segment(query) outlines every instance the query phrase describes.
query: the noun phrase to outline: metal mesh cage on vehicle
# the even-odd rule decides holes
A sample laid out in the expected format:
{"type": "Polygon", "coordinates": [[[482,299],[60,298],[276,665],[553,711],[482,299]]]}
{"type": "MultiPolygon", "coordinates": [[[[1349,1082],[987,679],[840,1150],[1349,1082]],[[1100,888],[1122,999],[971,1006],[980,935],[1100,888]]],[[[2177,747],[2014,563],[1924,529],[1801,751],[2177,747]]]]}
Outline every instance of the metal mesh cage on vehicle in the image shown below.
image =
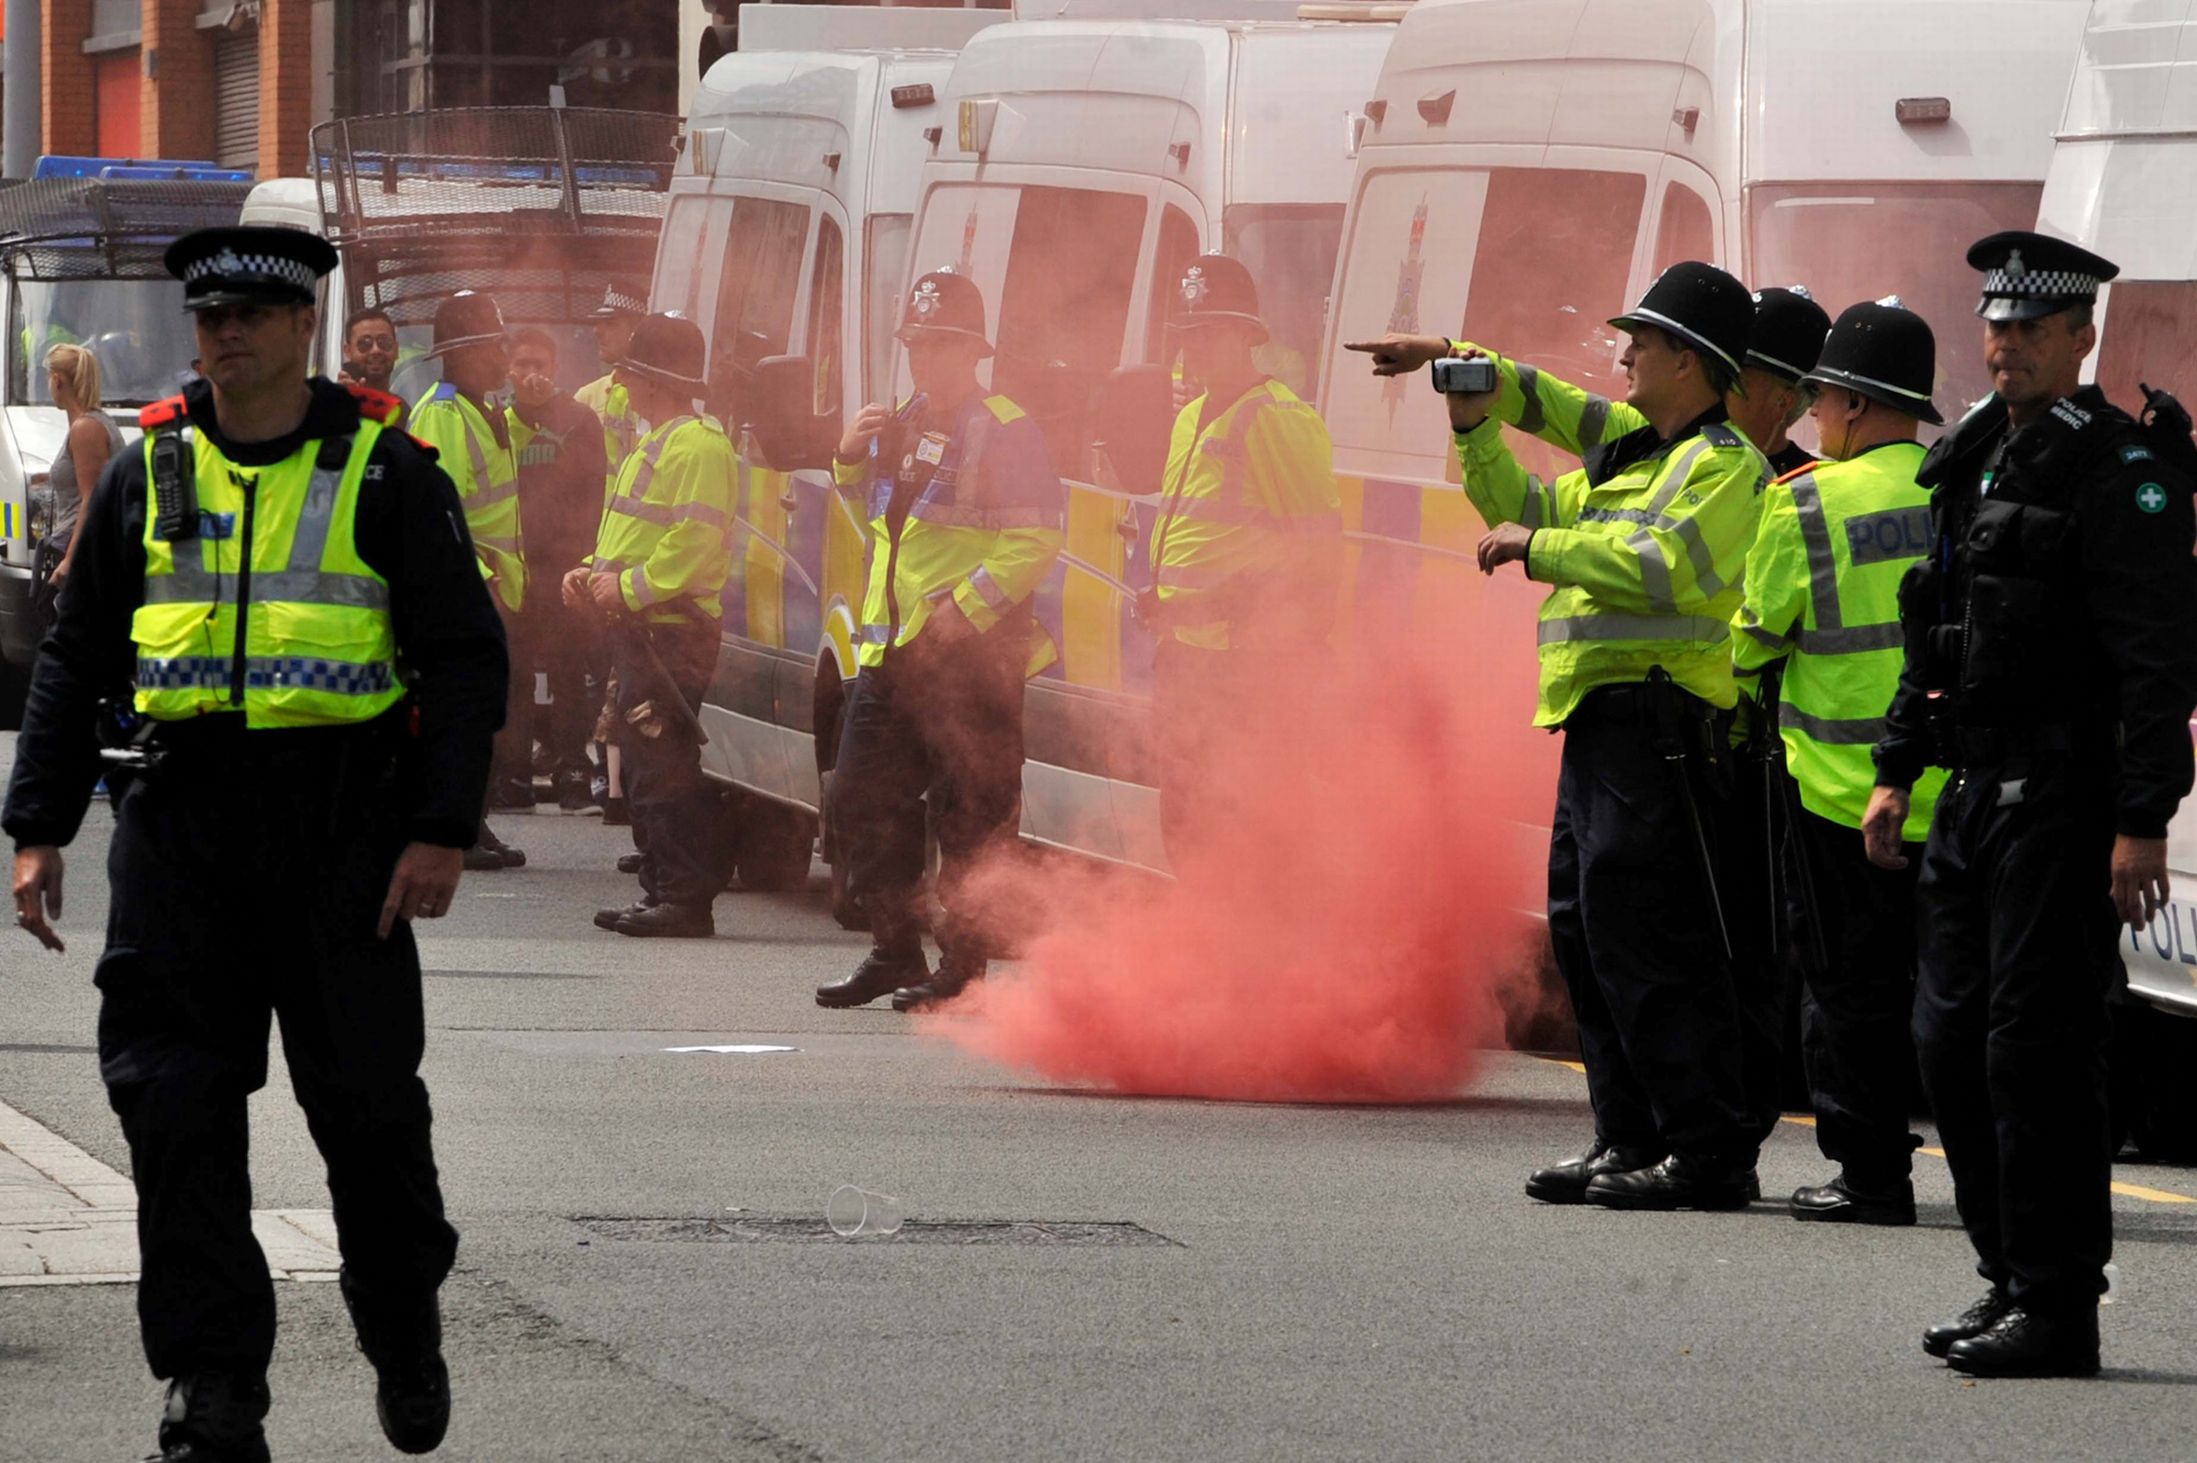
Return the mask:
{"type": "Polygon", "coordinates": [[[9,255],[17,278],[54,280],[111,277],[157,277],[166,275],[161,256],[172,239],[199,228],[236,225],[250,187],[248,183],[195,180],[40,179],[0,188],[0,252],[9,255]]]}
{"type": "Polygon", "coordinates": [[[426,321],[439,300],[463,287],[494,293],[509,320],[572,321],[586,317],[612,282],[645,297],[677,150],[679,121],[668,114],[572,108],[459,108],[346,119],[320,125],[312,131],[315,171],[325,231],[344,256],[351,308],[371,305],[388,311],[399,324],[426,321]]]}

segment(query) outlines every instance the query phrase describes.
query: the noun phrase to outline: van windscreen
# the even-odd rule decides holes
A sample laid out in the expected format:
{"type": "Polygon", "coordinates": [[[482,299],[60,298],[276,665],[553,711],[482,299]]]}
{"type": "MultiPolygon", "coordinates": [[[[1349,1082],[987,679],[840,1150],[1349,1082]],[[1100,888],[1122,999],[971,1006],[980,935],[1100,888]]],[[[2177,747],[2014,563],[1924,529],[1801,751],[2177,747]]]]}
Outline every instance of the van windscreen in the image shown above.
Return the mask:
{"type": "Polygon", "coordinates": [[[1243,262],[1257,283],[1261,309],[1272,339],[1259,350],[1258,366],[1310,401],[1312,397],[1311,365],[1320,347],[1343,222],[1343,208],[1339,205],[1242,205],[1229,210],[1224,220],[1225,251],[1243,262]]]}
{"type": "MultiPolygon", "coordinates": [[[[1936,335],[1938,376],[1933,401],[1949,423],[1990,390],[1982,349],[1982,327],[1973,314],[1982,278],[1963,263],[1972,242],[1999,230],[2033,228],[2043,185],[2023,182],[1950,182],[1946,183],[1759,185],[1750,190],[1748,205],[1752,238],[1750,286],[1805,286],[1834,319],[1851,304],[1897,294],[1906,307],[1922,315],[1936,335]]],[[[1813,423],[1805,416],[1791,433],[1813,451],[1813,423]]]]}

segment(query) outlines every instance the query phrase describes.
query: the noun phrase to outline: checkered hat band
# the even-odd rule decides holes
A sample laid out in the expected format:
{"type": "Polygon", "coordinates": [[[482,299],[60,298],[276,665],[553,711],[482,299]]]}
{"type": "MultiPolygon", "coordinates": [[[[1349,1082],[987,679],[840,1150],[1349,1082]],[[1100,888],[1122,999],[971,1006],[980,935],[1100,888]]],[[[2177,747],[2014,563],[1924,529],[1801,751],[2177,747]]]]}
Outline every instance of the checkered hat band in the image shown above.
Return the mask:
{"type": "Polygon", "coordinates": [[[184,268],[185,285],[196,284],[213,277],[256,282],[255,277],[270,278],[308,293],[313,293],[319,276],[309,264],[286,256],[222,253],[195,261],[184,268]]]}
{"type": "Polygon", "coordinates": [[[638,314],[645,313],[645,303],[639,299],[612,287],[606,294],[603,308],[611,310],[638,314]]]}
{"type": "Polygon", "coordinates": [[[2073,299],[2094,298],[2101,283],[2096,276],[2073,271],[2029,270],[2016,275],[2000,269],[1987,272],[1983,293],[1988,296],[2040,299],[2073,299]]]}

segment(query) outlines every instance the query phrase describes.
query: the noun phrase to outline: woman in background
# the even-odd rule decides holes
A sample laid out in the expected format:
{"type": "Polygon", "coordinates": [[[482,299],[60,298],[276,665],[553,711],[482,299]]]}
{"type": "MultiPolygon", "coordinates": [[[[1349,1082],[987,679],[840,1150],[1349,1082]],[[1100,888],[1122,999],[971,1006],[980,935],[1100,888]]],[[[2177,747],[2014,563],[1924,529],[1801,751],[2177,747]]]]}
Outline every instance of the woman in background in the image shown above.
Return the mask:
{"type": "Polygon", "coordinates": [[[116,423],[102,409],[102,382],[98,358],[87,348],[72,344],[57,344],[48,351],[45,360],[52,402],[66,414],[68,425],[64,445],[50,467],[49,480],[55,503],[54,525],[43,546],[46,555],[59,557],[46,578],[47,619],[70,570],[74,552],[74,530],[105,465],[124,444],[116,423]]]}

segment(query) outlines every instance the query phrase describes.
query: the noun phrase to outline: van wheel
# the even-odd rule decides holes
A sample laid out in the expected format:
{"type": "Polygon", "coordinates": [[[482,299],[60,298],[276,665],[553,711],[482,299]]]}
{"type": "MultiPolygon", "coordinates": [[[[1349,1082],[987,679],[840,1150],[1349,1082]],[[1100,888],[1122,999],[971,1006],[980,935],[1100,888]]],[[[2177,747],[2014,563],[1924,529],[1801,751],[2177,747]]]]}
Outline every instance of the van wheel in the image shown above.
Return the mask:
{"type": "Polygon", "coordinates": [[[2110,1062],[2113,1132],[2133,1145],[2143,1159],[2155,1162],[2187,1162],[2197,1158],[2197,1055],[2197,1020],[2167,1013],[2134,1000],[2113,1009],[2113,1042],[2110,1062]]]}
{"type": "Polygon", "coordinates": [[[754,799],[741,811],[734,864],[743,888],[780,893],[806,887],[814,858],[815,824],[808,811],[765,799],[754,799]]]}
{"type": "Polygon", "coordinates": [[[29,667],[20,667],[0,660],[0,731],[21,730],[26,707],[30,676],[29,667]]]}

